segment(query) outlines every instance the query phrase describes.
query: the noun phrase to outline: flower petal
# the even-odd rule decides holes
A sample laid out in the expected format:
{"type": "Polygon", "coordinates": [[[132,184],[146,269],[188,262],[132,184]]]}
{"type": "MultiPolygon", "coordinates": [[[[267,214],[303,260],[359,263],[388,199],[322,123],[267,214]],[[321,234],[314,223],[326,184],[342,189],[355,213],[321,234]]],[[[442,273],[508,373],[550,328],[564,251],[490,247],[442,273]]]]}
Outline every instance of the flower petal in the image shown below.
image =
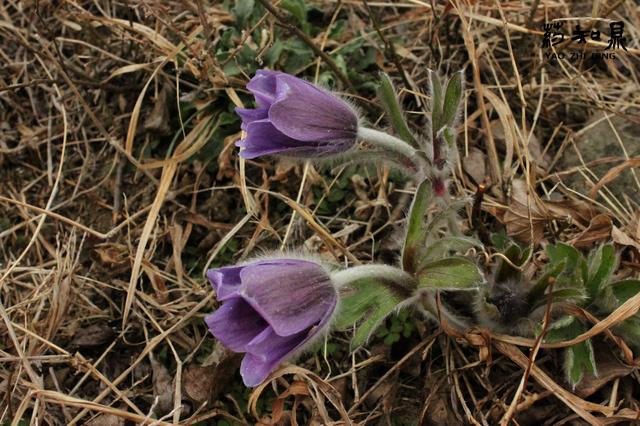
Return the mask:
{"type": "Polygon", "coordinates": [[[294,259],[280,259],[247,265],[240,271],[241,285],[240,294],[273,328],[276,333],[281,336],[291,336],[319,323],[329,313],[333,312],[337,302],[337,293],[327,272],[319,265],[313,262],[294,259]]]}
{"type": "Polygon", "coordinates": [[[281,74],[275,77],[277,84],[274,102],[269,109],[269,118],[275,127],[284,134],[297,140],[322,142],[331,141],[339,139],[348,141],[352,144],[356,142],[358,120],[356,114],[348,104],[336,96],[305,81],[286,74],[281,74]]]}
{"type": "Polygon", "coordinates": [[[285,153],[291,155],[301,154],[314,152],[316,149],[314,145],[307,142],[302,142],[292,139],[280,132],[267,120],[260,120],[249,123],[246,127],[247,137],[237,142],[236,146],[244,148],[240,153],[240,156],[247,159],[252,159],[260,156],[278,153],[285,153]]]}
{"type": "Polygon", "coordinates": [[[246,126],[251,123],[258,120],[263,120],[268,118],[268,108],[246,109],[239,108],[235,108],[235,112],[239,115],[242,121],[241,128],[246,131],[246,126]]]}
{"type": "Polygon", "coordinates": [[[247,345],[268,328],[270,329],[268,324],[247,302],[240,298],[234,298],[227,301],[218,309],[212,314],[207,316],[205,319],[210,331],[216,338],[233,351],[238,352],[245,352],[247,345]]]}
{"type": "Polygon", "coordinates": [[[246,346],[247,352],[241,364],[240,372],[246,386],[252,387],[262,383],[265,379],[280,363],[285,358],[298,347],[305,338],[305,333],[300,333],[290,336],[284,337],[277,335],[271,327],[267,327],[261,334],[257,336],[246,346]]]}
{"type": "Polygon", "coordinates": [[[283,73],[267,70],[258,70],[255,75],[246,86],[249,91],[251,91],[254,96],[259,107],[269,107],[274,101],[276,93],[276,77],[283,73]]]}
{"type": "Polygon", "coordinates": [[[231,267],[225,267],[213,269],[209,269],[206,273],[206,276],[216,292],[216,296],[217,300],[222,301],[234,297],[238,297],[239,286],[241,282],[240,273],[242,266],[235,266],[231,267]]]}

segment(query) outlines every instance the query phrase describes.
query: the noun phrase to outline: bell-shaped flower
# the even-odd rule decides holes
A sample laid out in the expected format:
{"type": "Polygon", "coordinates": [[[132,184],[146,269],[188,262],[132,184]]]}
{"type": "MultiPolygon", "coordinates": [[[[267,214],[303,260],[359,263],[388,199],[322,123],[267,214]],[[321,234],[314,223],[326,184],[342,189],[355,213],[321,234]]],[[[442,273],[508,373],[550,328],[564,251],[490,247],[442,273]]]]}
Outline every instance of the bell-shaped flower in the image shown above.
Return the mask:
{"type": "Polygon", "coordinates": [[[240,154],[244,158],[250,159],[269,154],[278,154],[297,157],[315,158],[324,157],[344,152],[355,145],[358,131],[358,116],[352,107],[340,98],[327,91],[301,79],[285,73],[260,69],[246,86],[255,97],[257,109],[235,109],[242,120],[242,128],[246,133],[246,137],[235,144],[243,149],[240,154]]]}
{"type": "Polygon", "coordinates": [[[232,351],[245,353],[240,370],[245,386],[255,386],[261,383],[285,358],[301,350],[303,346],[325,329],[336,308],[337,292],[327,271],[317,263],[298,259],[275,259],[258,261],[244,265],[211,269],[206,274],[222,304],[219,309],[205,319],[211,333],[232,351]]]}

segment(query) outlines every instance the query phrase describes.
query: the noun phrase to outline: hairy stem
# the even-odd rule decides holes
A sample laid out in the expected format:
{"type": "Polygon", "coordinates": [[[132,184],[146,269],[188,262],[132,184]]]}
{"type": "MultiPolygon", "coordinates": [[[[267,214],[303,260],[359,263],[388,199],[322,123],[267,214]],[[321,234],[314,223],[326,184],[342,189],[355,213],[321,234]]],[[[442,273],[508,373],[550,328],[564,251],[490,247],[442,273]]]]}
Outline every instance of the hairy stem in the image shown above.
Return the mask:
{"type": "Polygon", "coordinates": [[[387,265],[359,265],[350,268],[332,273],[331,278],[338,288],[357,280],[369,278],[376,278],[392,282],[409,290],[414,289],[417,285],[417,281],[413,276],[398,268],[387,265]]]}
{"type": "MultiPolygon", "coordinates": [[[[363,140],[382,149],[400,154],[414,163],[421,158],[418,151],[402,140],[383,132],[364,127],[358,127],[358,137],[363,140]]],[[[424,162],[420,162],[421,169],[425,166],[424,162]]]]}

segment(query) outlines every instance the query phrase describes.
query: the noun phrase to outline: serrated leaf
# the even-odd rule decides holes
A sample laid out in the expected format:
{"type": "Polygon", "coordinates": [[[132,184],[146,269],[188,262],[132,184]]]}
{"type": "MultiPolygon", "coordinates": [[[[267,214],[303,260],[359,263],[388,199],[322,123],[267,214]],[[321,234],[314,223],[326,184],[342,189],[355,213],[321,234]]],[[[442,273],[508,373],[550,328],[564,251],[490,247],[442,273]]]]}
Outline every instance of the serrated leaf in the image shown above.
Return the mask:
{"type": "Polygon", "coordinates": [[[444,126],[449,126],[453,125],[462,97],[462,72],[457,72],[448,81],[443,103],[442,124],[444,126]]]}
{"type": "Polygon", "coordinates": [[[411,144],[415,145],[415,139],[407,124],[391,80],[386,73],[380,72],[380,82],[377,91],[378,97],[379,97],[393,127],[400,137],[403,140],[411,144]]]}
{"type": "Polygon", "coordinates": [[[588,279],[586,283],[586,287],[591,297],[595,297],[600,291],[609,281],[617,265],[617,259],[613,245],[607,244],[599,247],[589,256],[588,263],[588,279]]]}
{"type": "Polygon", "coordinates": [[[428,263],[419,270],[417,275],[418,281],[418,288],[427,289],[454,290],[477,290],[482,281],[482,277],[477,267],[471,260],[461,257],[452,257],[428,263]]]}
{"type": "Polygon", "coordinates": [[[482,248],[483,244],[479,241],[473,238],[467,237],[444,237],[433,242],[425,249],[423,254],[420,257],[422,262],[426,263],[431,261],[450,256],[449,251],[462,252],[474,247],[482,248]]]}
{"type": "Polygon", "coordinates": [[[344,330],[354,326],[356,330],[351,342],[352,349],[362,345],[389,314],[396,310],[398,306],[412,296],[413,290],[394,281],[372,278],[367,278],[354,281],[340,288],[340,310],[336,324],[336,328],[344,330]]]}
{"type": "Polygon", "coordinates": [[[424,216],[432,198],[432,188],[429,180],[425,179],[418,187],[411,206],[407,223],[407,232],[403,249],[402,261],[403,269],[408,272],[414,272],[416,264],[418,260],[417,256],[419,252],[419,248],[425,244],[426,236],[424,220],[424,216]]]}

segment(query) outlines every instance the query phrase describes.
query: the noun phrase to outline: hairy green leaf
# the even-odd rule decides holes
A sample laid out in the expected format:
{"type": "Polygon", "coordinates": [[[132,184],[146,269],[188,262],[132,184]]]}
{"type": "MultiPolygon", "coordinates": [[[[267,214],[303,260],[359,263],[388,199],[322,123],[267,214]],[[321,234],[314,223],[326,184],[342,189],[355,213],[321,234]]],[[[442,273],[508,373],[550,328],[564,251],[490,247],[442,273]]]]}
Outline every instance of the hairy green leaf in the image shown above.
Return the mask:
{"type": "Polygon", "coordinates": [[[558,243],[555,245],[549,245],[546,250],[552,264],[563,261],[565,262],[565,267],[563,271],[555,277],[556,279],[555,288],[561,288],[571,287],[580,288],[584,288],[588,277],[588,266],[586,260],[578,250],[572,246],[564,243],[558,243]]]}
{"type": "Polygon", "coordinates": [[[566,259],[559,261],[548,266],[545,272],[538,280],[529,293],[529,301],[531,305],[538,305],[544,302],[545,291],[553,280],[565,269],[566,263],[566,259]]]}
{"type": "Polygon", "coordinates": [[[500,257],[495,272],[495,282],[502,282],[512,278],[518,277],[521,273],[517,267],[521,267],[528,258],[529,254],[529,250],[528,248],[524,250],[516,244],[511,244],[502,253],[510,262],[506,261],[504,258],[500,257]]]}
{"type": "Polygon", "coordinates": [[[306,22],[307,14],[307,6],[304,0],[284,0],[280,3],[280,7],[281,7],[291,13],[301,24],[306,22]]]}
{"type": "MultiPolygon", "coordinates": [[[[565,357],[563,367],[568,381],[574,388],[582,379],[585,372],[589,372],[595,375],[597,371],[592,343],[589,339],[565,349],[565,357]]],[[[569,340],[574,338],[586,331],[586,327],[578,320],[574,317],[568,316],[557,321],[549,327],[545,336],[545,341],[550,342],[556,342],[569,340]]]]}
{"type": "Polygon", "coordinates": [[[463,86],[462,77],[462,72],[456,72],[448,81],[443,103],[443,109],[441,126],[449,126],[453,125],[462,97],[462,90],[463,86]]]}
{"type": "Polygon", "coordinates": [[[481,242],[473,238],[461,236],[463,237],[444,237],[433,242],[425,249],[423,254],[420,255],[421,262],[429,262],[435,260],[441,259],[450,255],[449,251],[462,252],[474,247],[482,248],[483,246],[481,242]]]}
{"type": "Polygon", "coordinates": [[[609,281],[617,265],[617,259],[614,248],[612,244],[599,246],[589,257],[588,262],[588,279],[586,283],[586,287],[591,297],[596,297],[600,291],[609,281]]]}
{"type": "Polygon", "coordinates": [[[367,278],[354,281],[340,288],[340,309],[336,323],[336,328],[345,330],[355,325],[355,333],[351,342],[352,348],[362,345],[389,314],[395,310],[404,302],[412,296],[413,290],[394,281],[372,278],[367,278]]]}
{"type": "Polygon", "coordinates": [[[428,263],[419,270],[417,275],[418,281],[418,288],[427,289],[456,290],[474,290],[478,289],[482,281],[482,277],[476,265],[469,259],[462,257],[451,257],[428,263]]]}
{"type": "Polygon", "coordinates": [[[233,12],[237,20],[239,27],[243,27],[248,19],[251,15],[253,11],[255,4],[255,0],[236,0],[235,5],[233,9],[233,12]]]}
{"type": "Polygon", "coordinates": [[[407,232],[402,257],[402,261],[403,269],[408,272],[414,272],[420,247],[424,246],[426,241],[425,224],[424,216],[432,198],[432,191],[431,182],[426,178],[417,188],[409,214],[407,228],[407,232]]]}
{"type": "Polygon", "coordinates": [[[398,98],[393,86],[392,81],[386,73],[382,72],[380,74],[380,83],[377,89],[377,93],[393,127],[400,137],[403,140],[413,145],[416,143],[415,139],[407,124],[401,107],[398,101],[398,98]]]}
{"type": "Polygon", "coordinates": [[[436,72],[430,70],[429,72],[430,84],[432,100],[432,132],[434,135],[439,131],[442,126],[442,116],[443,112],[442,107],[442,93],[443,91],[441,82],[436,72]]]}
{"type": "Polygon", "coordinates": [[[640,280],[629,279],[617,282],[610,285],[614,295],[620,305],[640,292],[640,280]]]}

